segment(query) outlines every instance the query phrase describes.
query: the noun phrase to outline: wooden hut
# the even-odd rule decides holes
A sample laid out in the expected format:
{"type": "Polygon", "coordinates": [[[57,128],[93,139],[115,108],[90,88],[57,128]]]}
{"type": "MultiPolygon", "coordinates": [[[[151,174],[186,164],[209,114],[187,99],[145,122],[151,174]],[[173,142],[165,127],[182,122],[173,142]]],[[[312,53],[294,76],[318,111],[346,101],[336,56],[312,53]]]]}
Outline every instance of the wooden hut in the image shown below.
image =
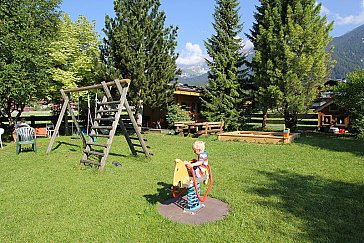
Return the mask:
{"type": "Polygon", "coordinates": [[[330,129],[335,127],[339,129],[347,129],[349,125],[349,117],[345,109],[341,107],[334,103],[334,102],[331,98],[331,100],[322,105],[315,109],[318,113],[318,130],[321,131],[329,131],[330,129]]]}
{"type": "Polygon", "coordinates": [[[203,90],[197,86],[193,86],[184,84],[178,84],[174,93],[174,99],[177,105],[184,111],[191,115],[192,119],[197,120],[199,119],[198,115],[200,114],[201,106],[201,102],[200,97],[203,96],[203,90]]]}

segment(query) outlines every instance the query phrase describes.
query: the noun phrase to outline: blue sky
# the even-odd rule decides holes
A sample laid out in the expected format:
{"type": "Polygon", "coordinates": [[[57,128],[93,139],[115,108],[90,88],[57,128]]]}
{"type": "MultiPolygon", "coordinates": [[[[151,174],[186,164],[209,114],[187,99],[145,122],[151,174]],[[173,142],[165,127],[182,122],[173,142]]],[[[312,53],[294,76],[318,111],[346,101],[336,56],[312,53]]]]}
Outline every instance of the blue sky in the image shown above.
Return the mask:
{"type": "MultiPolygon", "coordinates": [[[[179,27],[177,52],[181,54],[177,62],[180,64],[197,64],[202,61],[206,54],[204,46],[204,41],[214,33],[212,15],[214,11],[215,0],[160,0],[161,4],[161,9],[165,11],[167,17],[166,24],[171,24],[179,27]]],[[[330,33],[334,38],[347,32],[364,23],[364,0],[317,0],[323,5],[321,13],[326,15],[329,21],[334,21],[334,30],[330,33]]],[[[79,15],[86,16],[89,21],[96,20],[96,31],[101,33],[104,26],[104,19],[106,15],[113,16],[113,0],[63,0],[61,7],[63,11],[69,13],[72,20],[76,20],[79,15]]],[[[254,20],[253,15],[255,10],[255,6],[259,4],[259,0],[240,0],[240,10],[241,20],[244,24],[242,36],[246,40],[243,34],[248,33],[254,20]]],[[[246,43],[247,48],[251,46],[251,43],[246,43]]]]}

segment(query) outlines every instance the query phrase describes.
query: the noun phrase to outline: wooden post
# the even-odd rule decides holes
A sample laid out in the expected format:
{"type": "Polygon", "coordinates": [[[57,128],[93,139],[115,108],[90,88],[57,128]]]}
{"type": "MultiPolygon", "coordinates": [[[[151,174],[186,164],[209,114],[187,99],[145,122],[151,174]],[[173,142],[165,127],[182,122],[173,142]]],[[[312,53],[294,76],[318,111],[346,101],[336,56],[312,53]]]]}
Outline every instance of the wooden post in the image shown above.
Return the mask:
{"type": "MultiPolygon", "coordinates": [[[[47,149],[46,154],[49,154],[55,141],[57,135],[59,131],[60,126],[64,115],[69,102],[69,99],[67,95],[64,99],[64,103],[63,103],[61,111],[56,125],[55,130],[52,135],[51,140],[49,144],[47,149]]],[[[62,89],[61,91],[63,91],[62,89]]]]}

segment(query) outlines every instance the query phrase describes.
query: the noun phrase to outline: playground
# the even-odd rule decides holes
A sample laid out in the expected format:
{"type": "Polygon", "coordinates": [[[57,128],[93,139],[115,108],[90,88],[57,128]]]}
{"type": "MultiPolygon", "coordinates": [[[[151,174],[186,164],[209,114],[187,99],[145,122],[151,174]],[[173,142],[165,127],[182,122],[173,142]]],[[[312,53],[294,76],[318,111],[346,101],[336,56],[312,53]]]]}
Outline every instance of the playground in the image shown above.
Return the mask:
{"type": "Polygon", "coordinates": [[[172,198],[171,188],[176,158],[186,160],[195,158],[191,146],[196,138],[150,133],[145,133],[154,155],[149,158],[141,154],[135,157],[130,150],[124,136],[116,135],[103,171],[96,167],[80,166],[80,156],[83,152],[83,142],[67,136],[57,137],[50,153],[45,155],[50,138],[37,138],[37,152],[23,151],[17,156],[15,152],[15,143],[4,143],[4,148],[0,150],[0,216],[0,242],[184,242],[188,241],[215,242],[334,242],[361,242],[364,238],[364,193],[363,170],[364,166],[363,141],[346,136],[339,137],[314,134],[303,134],[292,142],[284,145],[264,144],[229,141],[218,141],[217,136],[203,137],[214,176],[214,184],[208,197],[228,204],[229,211],[226,217],[216,221],[198,225],[193,225],[175,222],[160,214],[158,209],[163,202],[172,198]]]}

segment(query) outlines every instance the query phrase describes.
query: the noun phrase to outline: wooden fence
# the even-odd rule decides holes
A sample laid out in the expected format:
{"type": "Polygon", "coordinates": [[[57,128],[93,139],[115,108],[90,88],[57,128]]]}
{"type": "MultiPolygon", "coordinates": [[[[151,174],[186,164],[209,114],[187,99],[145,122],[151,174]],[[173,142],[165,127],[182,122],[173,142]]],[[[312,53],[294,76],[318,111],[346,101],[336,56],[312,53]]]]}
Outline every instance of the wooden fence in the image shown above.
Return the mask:
{"type": "MultiPolygon", "coordinates": [[[[317,130],[318,126],[318,114],[300,114],[298,117],[298,122],[297,126],[299,130],[317,130]]],[[[26,122],[33,127],[45,127],[46,124],[55,124],[59,116],[50,116],[45,115],[43,116],[26,116],[26,122]]],[[[279,114],[268,114],[267,119],[267,128],[270,129],[282,130],[284,126],[284,119],[283,115],[279,114]]],[[[250,116],[250,120],[248,125],[259,128],[261,126],[263,118],[263,114],[254,113],[250,116]]],[[[68,119],[68,128],[63,122],[61,126],[61,134],[64,134],[67,130],[71,130],[72,124],[73,123],[71,115],[64,119],[68,119]]],[[[0,125],[2,122],[3,126],[1,127],[7,126],[7,118],[1,116],[0,121],[0,125]]],[[[79,116],[81,126],[86,126],[86,122],[87,118],[79,116]]],[[[69,134],[70,131],[66,133],[69,134]]]]}
{"type": "MultiPolygon", "coordinates": [[[[48,124],[52,124],[55,125],[58,119],[58,116],[53,115],[31,116],[20,116],[25,118],[26,119],[26,123],[35,128],[44,127],[48,124]]],[[[66,134],[70,135],[72,132],[72,126],[73,122],[71,116],[65,116],[65,118],[62,123],[60,129],[60,134],[66,134]],[[68,123],[63,122],[67,119],[68,123]]],[[[8,121],[6,117],[0,117],[0,127],[6,128],[8,125],[8,121]]],[[[87,118],[82,116],[79,117],[79,122],[81,126],[81,127],[85,127],[87,118]]],[[[74,131],[75,133],[76,129],[74,126],[74,131]]]]}
{"type": "MultiPolygon", "coordinates": [[[[297,126],[298,130],[317,130],[318,128],[318,114],[299,114],[298,117],[298,122],[297,126]]],[[[281,114],[268,114],[267,119],[267,128],[272,129],[276,129],[280,130],[284,128],[284,116],[281,114]]],[[[256,127],[261,127],[263,119],[263,114],[261,114],[255,113],[250,116],[250,120],[248,124],[248,125],[256,127]]]]}

